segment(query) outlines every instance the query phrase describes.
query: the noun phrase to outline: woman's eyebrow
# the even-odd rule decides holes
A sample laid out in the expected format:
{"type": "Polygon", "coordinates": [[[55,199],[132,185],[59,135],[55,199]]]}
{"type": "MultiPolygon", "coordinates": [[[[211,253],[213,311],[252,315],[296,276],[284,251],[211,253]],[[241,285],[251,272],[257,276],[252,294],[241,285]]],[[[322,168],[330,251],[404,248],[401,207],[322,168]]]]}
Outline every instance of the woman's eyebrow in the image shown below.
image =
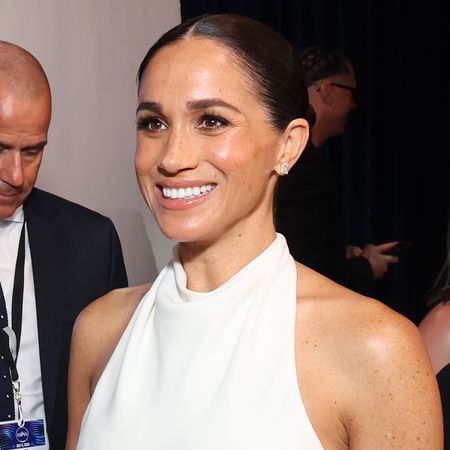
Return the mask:
{"type": "MultiPolygon", "coordinates": [[[[189,101],[187,104],[187,110],[195,110],[206,109],[210,107],[224,107],[232,110],[236,112],[241,113],[241,111],[236,107],[220,99],[213,98],[209,99],[204,99],[189,101]]],[[[137,108],[136,113],[143,110],[150,111],[155,113],[162,114],[162,107],[159,103],[155,102],[144,101],[140,102],[137,108]]]]}
{"type": "Polygon", "coordinates": [[[205,109],[211,107],[223,107],[228,108],[236,112],[240,113],[240,110],[236,107],[220,99],[212,98],[210,99],[202,99],[190,101],[187,104],[188,110],[192,110],[205,109]]]}
{"type": "Polygon", "coordinates": [[[144,110],[153,112],[161,114],[162,112],[162,108],[160,104],[156,102],[151,102],[145,101],[139,103],[137,108],[136,110],[136,114],[140,111],[144,110]]]}

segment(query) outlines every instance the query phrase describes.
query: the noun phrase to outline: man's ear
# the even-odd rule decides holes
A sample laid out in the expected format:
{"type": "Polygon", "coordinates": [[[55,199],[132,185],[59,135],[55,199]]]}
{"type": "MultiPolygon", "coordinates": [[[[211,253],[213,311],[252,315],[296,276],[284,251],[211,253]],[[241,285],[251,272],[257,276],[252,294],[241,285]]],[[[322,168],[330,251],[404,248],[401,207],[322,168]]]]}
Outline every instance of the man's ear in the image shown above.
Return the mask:
{"type": "Polygon", "coordinates": [[[316,90],[316,92],[318,96],[325,105],[330,105],[332,101],[332,91],[331,86],[329,81],[322,81],[316,90]]]}
{"type": "Polygon", "coordinates": [[[275,170],[279,175],[286,175],[289,169],[294,165],[301,155],[308,141],[309,135],[309,126],[307,121],[302,118],[298,118],[291,121],[285,129],[281,138],[281,146],[275,170]]]}

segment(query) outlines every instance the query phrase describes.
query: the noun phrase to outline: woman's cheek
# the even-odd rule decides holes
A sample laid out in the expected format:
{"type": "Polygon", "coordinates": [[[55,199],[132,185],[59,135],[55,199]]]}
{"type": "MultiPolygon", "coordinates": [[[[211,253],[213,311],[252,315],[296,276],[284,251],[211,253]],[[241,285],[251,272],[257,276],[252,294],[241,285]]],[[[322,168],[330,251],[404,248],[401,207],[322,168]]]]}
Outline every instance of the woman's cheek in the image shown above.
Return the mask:
{"type": "Polygon", "coordinates": [[[135,158],[135,165],[137,172],[147,172],[153,168],[157,163],[157,158],[155,152],[150,149],[142,147],[143,146],[138,146],[136,151],[135,158]]]}
{"type": "Polygon", "coordinates": [[[220,143],[221,144],[216,145],[213,151],[214,158],[218,164],[221,164],[225,167],[238,167],[245,166],[250,159],[252,159],[251,153],[251,146],[247,145],[242,145],[235,139],[229,138],[220,143]]]}

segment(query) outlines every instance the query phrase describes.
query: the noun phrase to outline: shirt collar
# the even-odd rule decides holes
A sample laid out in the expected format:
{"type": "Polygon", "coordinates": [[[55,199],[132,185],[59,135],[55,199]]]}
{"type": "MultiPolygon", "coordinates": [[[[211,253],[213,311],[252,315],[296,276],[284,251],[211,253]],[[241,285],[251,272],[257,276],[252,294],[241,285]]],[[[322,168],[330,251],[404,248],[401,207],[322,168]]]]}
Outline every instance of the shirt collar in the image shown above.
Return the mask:
{"type": "Polygon", "coordinates": [[[10,222],[17,223],[23,223],[24,221],[24,216],[23,205],[20,205],[10,217],[1,220],[0,222],[6,223],[10,222]]]}

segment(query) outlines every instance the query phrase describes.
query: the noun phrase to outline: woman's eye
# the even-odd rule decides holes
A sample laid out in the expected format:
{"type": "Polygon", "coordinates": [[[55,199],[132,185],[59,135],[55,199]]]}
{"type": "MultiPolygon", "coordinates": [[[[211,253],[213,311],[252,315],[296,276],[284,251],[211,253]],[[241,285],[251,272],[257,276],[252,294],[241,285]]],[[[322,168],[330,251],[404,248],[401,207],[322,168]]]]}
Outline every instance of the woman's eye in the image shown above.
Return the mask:
{"type": "Polygon", "coordinates": [[[169,127],[163,121],[156,117],[149,117],[151,118],[146,118],[138,119],[137,121],[137,125],[138,129],[142,130],[146,130],[151,132],[155,132],[167,129],[169,127]]]}
{"type": "Polygon", "coordinates": [[[214,130],[212,131],[218,130],[228,125],[229,123],[228,121],[220,117],[212,115],[205,115],[201,117],[197,128],[209,130],[214,130]]]}

